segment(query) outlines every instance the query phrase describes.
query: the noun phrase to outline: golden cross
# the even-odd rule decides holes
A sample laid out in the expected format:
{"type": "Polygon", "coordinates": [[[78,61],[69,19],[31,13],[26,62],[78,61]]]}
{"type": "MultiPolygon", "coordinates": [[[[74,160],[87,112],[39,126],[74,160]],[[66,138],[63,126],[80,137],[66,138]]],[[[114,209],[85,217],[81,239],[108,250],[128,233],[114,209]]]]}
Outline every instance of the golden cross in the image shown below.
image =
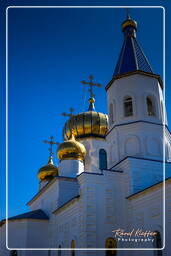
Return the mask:
{"type": "Polygon", "coordinates": [[[127,19],[130,19],[130,8],[126,7],[125,10],[126,8],[126,13],[127,19]]]}
{"type": "Polygon", "coordinates": [[[93,98],[94,97],[93,90],[93,86],[101,87],[101,84],[97,83],[93,83],[93,79],[94,79],[93,75],[90,75],[89,78],[89,82],[83,81],[85,80],[81,81],[82,84],[86,84],[90,86],[89,90],[88,90],[90,93],[90,97],[93,98]]]}
{"type": "Polygon", "coordinates": [[[61,143],[55,142],[53,141],[54,137],[52,136],[50,136],[50,140],[49,141],[47,140],[42,141],[47,144],[50,144],[50,148],[48,149],[50,153],[50,156],[54,155],[53,154],[52,149],[53,145],[58,145],[61,143]]]}
{"type": "Polygon", "coordinates": [[[74,115],[72,114],[74,111],[75,110],[71,107],[70,109],[69,107],[70,113],[68,114],[65,112],[62,113],[62,116],[64,116],[67,117],[65,116],[71,117],[74,115]]]}
{"type": "Polygon", "coordinates": [[[70,113],[68,114],[65,112],[62,113],[62,116],[69,116],[70,117],[74,115],[72,113],[75,111],[73,110],[75,109],[71,108],[69,109],[70,113]]]}

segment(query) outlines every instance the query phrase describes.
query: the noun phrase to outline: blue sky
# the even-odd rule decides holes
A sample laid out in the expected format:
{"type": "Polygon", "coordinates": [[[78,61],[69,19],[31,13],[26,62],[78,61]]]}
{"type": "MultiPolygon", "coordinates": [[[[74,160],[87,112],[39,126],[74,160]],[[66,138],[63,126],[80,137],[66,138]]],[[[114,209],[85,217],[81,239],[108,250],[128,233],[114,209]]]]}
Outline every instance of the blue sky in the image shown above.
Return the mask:
{"type": "MultiPolygon", "coordinates": [[[[48,146],[41,142],[52,134],[57,142],[62,142],[62,131],[66,118],[61,116],[61,112],[67,112],[70,107],[74,108],[76,113],[84,111],[88,108],[88,97],[87,88],[80,83],[81,80],[86,80],[90,73],[95,77],[94,81],[103,84],[101,88],[94,89],[96,101],[96,111],[107,112],[105,86],[111,79],[121,48],[123,40],[123,35],[121,31],[121,24],[126,16],[124,8],[83,8],[72,8],[18,9],[9,9],[9,73],[8,77],[9,81],[8,107],[9,111],[8,117],[9,123],[9,215],[15,215],[28,210],[25,204],[38,190],[38,184],[37,173],[39,168],[48,162],[48,146]]],[[[148,59],[152,67],[154,73],[159,74],[163,77],[163,10],[152,8],[131,8],[131,15],[138,23],[137,39],[148,59]]],[[[22,5],[28,1],[5,1],[1,4],[1,30],[3,34],[1,58],[2,82],[1,91],[1,122],[5,122],[5,11],[5,6],[12,5],[22,5]]],[[[5,191],[5,124],[0,129],[2,139],[1,144],[2,153],[0,159],[2,171],[1,204],[1,217],[5,217],[5,201],[4,197],[5,191]]],[[[167,73],[169,69],[169,59],[170,53],[168,47],[171,36],[166,32],[166,101],[168,110],[170,106],[169,98],[171,94],[170,82],[167,73]]],[[[48,1],[48,5],[71,5],[71,1],[48,1]]],[[[169,6],[165,1],[166,12],[166,30],[170,20],[169,6]]],[[[120,1],[119,5],[135,5],[135,1],[120,1]]],[[[148,1],[148,5],[163,5],[162,1],[148,1]]],[[[47,1],[34,1],[34,5],[47,5],[47,1]]],[[[102,5],[102,1],[92,1],[91,5],[102,5]]],[[[105,5],[112,5],[112,1],[105,1],[105,5]]],[[[58,163],[56,155],[54,155],[54,163],[58,163]]],[[[168,112],[168,119],[171,120],[171,114],[168,112]]],[[[87,5],[87,2],[82,1],[82,5],[87,5]]],[[[147,1],[141,2],[144,6],[147,1]]],[[[77,5],[76,0],[72,5],[77,5]]],[[[30,6],[32,1],[28,2],[30,6]]]]}

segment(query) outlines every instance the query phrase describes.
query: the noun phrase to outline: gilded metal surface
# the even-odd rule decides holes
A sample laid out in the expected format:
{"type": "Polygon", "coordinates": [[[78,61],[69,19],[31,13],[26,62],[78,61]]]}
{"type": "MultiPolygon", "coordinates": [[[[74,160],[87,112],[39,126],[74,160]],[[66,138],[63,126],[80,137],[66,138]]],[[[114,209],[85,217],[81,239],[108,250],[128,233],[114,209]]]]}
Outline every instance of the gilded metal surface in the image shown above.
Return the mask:
{"type": "Polygon", "coordinates": [[[58,168],[52,164],[50,163],[47,165],[46,165],[39,169],[38,174],[39,181],[40,180],[44,180],[54,176],[58,175],[58,168]]]}
{"type": "MultiPolygon", "coordinates": [[[[84,160],[86,154],[86,150],[84,146],[84,145],[77,141],[72,137],[70,140],[64,142],[60,144],[57,150],[57,154],[59,159],[62,160],[68,160],[72,159],[79,160],[84,160]]],[[[71,136],[72,136],[72,131],[74,134],[74,129],[72,129],[71,136]]]]}
{"type": "Polygon", "coordinates": [[[105,116],[104,118],[104,114],[100,113],[99,112],[100,122],[100,135],[106,134],[108,130],[107,127],[107,117],[105,116]]]}
{"type": "Polygon", "coordinates": [[[71,138],[71,132],[72,128],[74,130],[75,138],[77,139],[87,137],[96,137],[105,138],[106,135],[108,130],[108,116],[102,113],[101,113],[94,111],[86,111],[88,112],[84,112],[77,115],[72,116],[66,123],[64,127],[63,134],[65,140],[67,140],[71,138]]]}
{"type": "Polygon", "coordinates": [[[92,134],[99,134],[100,132],[100,118],[99,113],[95,112],[92,112],[92,134]]]}
{"type": "Polygon", "coordinates": [[[126,20],[122,25],[122,29],[126,28],[128,26],[134,26],[132,27],[137,28],[137,22],[133,20],[126,20]]]}
{"type": "Polygon", "coordinates": [[[91,124],[92,118],[91,111],[88,111],[86,115],[84,115],[84,133],[87,134],[91,134],[92,130],[92,128],[91,130],[92,126],[91,124]]]}

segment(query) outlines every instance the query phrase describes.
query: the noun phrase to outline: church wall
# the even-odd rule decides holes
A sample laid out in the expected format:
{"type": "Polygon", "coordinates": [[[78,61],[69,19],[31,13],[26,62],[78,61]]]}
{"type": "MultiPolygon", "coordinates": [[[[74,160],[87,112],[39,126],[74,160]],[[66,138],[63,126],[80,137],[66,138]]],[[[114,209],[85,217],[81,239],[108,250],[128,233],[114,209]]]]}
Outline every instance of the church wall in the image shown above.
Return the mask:
{"type": "Polygon", "coordinates": [[[0,228],[0,255],[7,256],[9,256],[9,250],[7,250],[6,245],[6,224],[3,224],[0,228]]]}
{"type": "Polygon", "coordinates": [[[160,124],[162,121],[162,111],[161,107],[160,102],[163,102],[163,98],[159,83],[157,79],[147,76],[139,74],[132,75],[115,80],[107,91],[108,105],[108,109],[110,109],[110,103],[115,102],[115,113],[114,122],[112,126],[130,121],[142,120],[155,122],[160,124]],[[134,112],[132,116],[125,117],[124,114],[123,101],[125,96],[131,96],[133,100],[133,108],[134,112]],[[146,98],[149,94],[149,96],[154,96],[155,108],[156,112],[156,116],[147,116],[146,98]]]}
{"type": "MultiPolygon", "coordinates": [[[[80,246],[79,241],[80,243],[79,233],[79,229],[81,224],[80,221],[81,220],[80,216],[79,203],[79,199],[76,199],[76,201],[72,202],[60,209],[57,213],[53,214],[50,223],[51,230],[51,234],[49,236],[49,244],[51,248],[57,248],[60,246],[63,248],[70,248],[71,246],[71,241],[74,240],[76,244],[76,248],[80,246]]],[[[64,251],[61,254],[65,256],[70,255],[70,252],[64,251]]],[[[56,251],[50,253],[55,256],[56,255],[57,255],[56,251]]]]}
{"type": "MultiPolygon", "coordinates": [[[[126,192],[129,193],[125,196],[129,196],[129,195],[137,192],[162,180],[163,178],[163,164],[162,162],[146,160],[144,159],[139,159],[128,157],[123,161],[119,164],[115,166],[116,171],[117,170],[124,171],[124,172],[127,176],[129,181],[129,190],[126,192]]],[[[171,174],[171,168],[167,168],[167,175],[171,174]]]]}
{"type": "MultiPolygon", "coordinates": [[[[164,139],[162,138],[163,134],[163,128],[162,126],[144,123],[134,123],[127,125],[116,127],[109,133],[107,137],[107,141],[109,146],[108,152],[109,158],[109,168],[110,168],[121,160],[128,156],[132,156],[151,159],[162,160],[163,158],[163,147],[164,139]]],[[[165,157],[168,158],[168,153],[165,157]]]]}
{"type": "Polygon", "coordinates": [[[81,143],[83,143],[86,149],[87,153],[85,159],[85,171],[88,172],[94,172],[101,173],[101,170],[99,170],[99,150],[101,149],[105,149],[107,152],[107,144],[106,140],[98,138],[87,138],[89,139],[80,140],[81,143]]]}
{"type": "Polygon", "coordinates": [[[8,242],[7,244],[9,248],[27,248],[27,227],[28,223],[27,220],[26,220],[22,219],[24,220],[19,220],[9,221],[8,224],[8,242]],[[16,231],[17,229],[17,233],[16,231]]]}
{"type": "MultiPolygon", "coordinates": [[[[128,229],[135,228],[142,228],[143,226],[143,230],[149,229],[153,231],[159,231],[161,234],[162,240],[163,238],[163,231],[164,233],[163,226],[163,188],[162,184],[158,184],[143,192],[136,195],[128,200],[130,202],[128,210],[130,218],[129,217],[128,225],[128,229]]],[[[166,254],[166,250],[163,251],[163,255],[169,255],[171,254],[171,246],[169,242],[170,241],[171,231],[171,227],[169,224],[171,221],[170,209],[171,201],[171,188],[170,184],[171,182],[169,179],[166,183],[166,223],[168,223],[166,227],[166,242],[167,254],[166,254]]],[[[139,255],[144,255],[144,254],[143,250],[139,255]]],[[[136,251],[131,254],[136,256],[136,251]]],[[[154,252],[152,252],[151,255],[154,255],[154,252]]]]}
{"type": "MultiPolygon", "coordinates": [[[[118,190],[122,198],[123,193],[122,188],[119,184],[121,184],[121,180],[120,173],[116,173],[107,171],[104,171],[104,175],[99,175],[83,174],[79,177],[82,199],[86,207],[85,212],[83,211],[84,217],[85,215],[86,235],[84,232],[85,240],[86,238],[87,247],[92,248],[90,247],[105,248],[105,242],[107,238],[113,236],[112,230],[118,225],[119,221],[118,216],[121,216],[123,223],[125,218],[123,217],[124,209],[124,204],[120,204],[120,202],[118,199],[118,190]]],[[[103,255],[103,253],[98,252],[97,255],[103,255]]]]}
{"type": "Polygon", "coordinates": [[[56,180],[40,195],[30,206],[30,207],[32,210],[41,209],[49,216],[51,215],[53,211],[58,207],[56,206],[60,206],[68,200],[76,195],[78,195],[78,185],[76,181],[76,180],[64,178],[65,177],[61,178],[56,178],[56,180]]]}
{"type": "MultiPolygon", "coordinates": [[[[109,128],[109,132],[107,136],[108,147],[108,151],[109,159],[108,157],[109,167],[111,167],[118,162],[127,156],[138,156],[146,158],[159,159],[163,159],[163,130],[162,126],[164,117],[164,106],[162,92],[158,79],[139,74],[135,74],[114,81],[107,91],[108,103],[109,110],[111,102],[115,101],[115,110],[113,111],[115,114],[114,121],[109,128]],[[133,115],[129,116],[124,116],[124,98],[128,96],[132,97],[133,111],[133,115]],[[153,103],[153,107],[155,111],[155,116],[149,116],[147,112],[147,105],[146,100],[147,96],[151,97],[153,103]]],[[[169,148],[167,145],[166,159],[169,159],[169,155],[170,153],[169,148]]],[[[165,144],[169,144],[168,139],[165,144]]]]}
{"type": "Polygon", "coordinates": [[[53,204],[57,203],[57,202],[58,184],[56,180],[54,180],[56,181],[49,185],[48,186],[44,192],[37,197],[33,202],[29,203],[31,210],[34,210],[41,209],[48,215],[50,214],[52,210],[53,204]]]}
{"type": "Polygon", "coordinates": [[[26,248],[48,248],[48,244],[49,226],[49,222],[47,219],[46,221],[42,220],[28,220],[27,225],[27,241],[26,248]]]}

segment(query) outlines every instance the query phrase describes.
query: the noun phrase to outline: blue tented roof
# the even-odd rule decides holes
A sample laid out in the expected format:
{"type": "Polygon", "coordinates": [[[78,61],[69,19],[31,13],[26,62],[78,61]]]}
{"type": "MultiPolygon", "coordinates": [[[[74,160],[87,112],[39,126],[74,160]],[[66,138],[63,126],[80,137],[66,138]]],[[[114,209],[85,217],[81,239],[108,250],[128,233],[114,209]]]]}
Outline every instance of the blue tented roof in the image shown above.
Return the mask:
{"type": "Polygon", "coordinates": [[[124,41],[119,57],[114,73],[114,76],[124,74],[128,72],[139,70],[150,73],[153,73],[149,63],[141,48],[138,43],[136,39],[135,29],[131,28],[132,30],[130,33],[130,29],[129,25],[126,29],[125,27],[124,36],[124,41]]]}

